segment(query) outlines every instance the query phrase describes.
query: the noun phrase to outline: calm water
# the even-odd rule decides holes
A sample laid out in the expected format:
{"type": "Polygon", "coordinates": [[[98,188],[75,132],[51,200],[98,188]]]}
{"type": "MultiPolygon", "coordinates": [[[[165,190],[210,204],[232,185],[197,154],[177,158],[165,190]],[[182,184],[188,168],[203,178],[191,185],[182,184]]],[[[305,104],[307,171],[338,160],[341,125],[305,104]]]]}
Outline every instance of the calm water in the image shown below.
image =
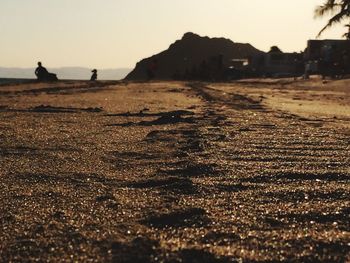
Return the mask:
{"type": "Polygon", "coordinates": [[[32,79],[22,79],[6,78],[0,78],[0,85],[11,84],[17,84],[31,82],[34,80],[32,79]]]}

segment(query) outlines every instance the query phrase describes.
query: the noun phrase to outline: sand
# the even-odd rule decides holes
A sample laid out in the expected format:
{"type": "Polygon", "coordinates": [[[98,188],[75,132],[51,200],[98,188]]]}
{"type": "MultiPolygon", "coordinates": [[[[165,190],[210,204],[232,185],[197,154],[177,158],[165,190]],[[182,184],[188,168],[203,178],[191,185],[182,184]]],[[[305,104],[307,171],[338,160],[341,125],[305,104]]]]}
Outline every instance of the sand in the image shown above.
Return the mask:
{"type": "Polygon", "coordinates": [[[296,81],[286,80],[249,80],[230,83],[206,83],[160,82],[144,83],[106,82],[92,83],[76,81],[45,84],[0,85],[0,262],[40,261],[121,262],[344,262],[350,261],[350,111],[349,80],[329,81],[325,83],[318,79],[296,81]]]}

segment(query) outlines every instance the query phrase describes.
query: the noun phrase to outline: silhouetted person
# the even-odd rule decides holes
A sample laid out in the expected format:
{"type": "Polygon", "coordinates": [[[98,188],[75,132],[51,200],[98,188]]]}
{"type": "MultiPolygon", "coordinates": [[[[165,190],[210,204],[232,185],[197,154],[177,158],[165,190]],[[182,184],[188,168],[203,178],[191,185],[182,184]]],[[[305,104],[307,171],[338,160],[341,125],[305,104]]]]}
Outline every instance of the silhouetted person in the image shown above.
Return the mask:
{"type": "Polygon", "coordinates": [[[35,75],[37,76],[38,81],[54,81],[58,80],[56,74],[50,73],[49,73],[45,67],[43,67],[41,62],[38,62],[38,66],[35,71],[35,75]]]}
{"type": "Polygon", "coordinates": [[[38,80],[41,81],[46,80],[46,76],[49,74],[46,68],[42,66],[42,63],[40,62],[38,62],[38,66],[35,71],[35,75],[36,75],[38,80]]]}
{"type": "Polygon", "coordinates": [[[96,81],[97,79],[97,70],[95,69],[91,71],[93,73],[91,77],[90,81],[96,81]]]}
{"type": "MultiPolygon", "coordinates": [[[[348,51],[346,50],[342,52],[341,57],[341,69],[343,77],[344,77],[344,75],[348,74],[349,70],[350,61],[348,51]]],[[[349,31],[349,35],[350,37],[350,33],[349,31]]]]}

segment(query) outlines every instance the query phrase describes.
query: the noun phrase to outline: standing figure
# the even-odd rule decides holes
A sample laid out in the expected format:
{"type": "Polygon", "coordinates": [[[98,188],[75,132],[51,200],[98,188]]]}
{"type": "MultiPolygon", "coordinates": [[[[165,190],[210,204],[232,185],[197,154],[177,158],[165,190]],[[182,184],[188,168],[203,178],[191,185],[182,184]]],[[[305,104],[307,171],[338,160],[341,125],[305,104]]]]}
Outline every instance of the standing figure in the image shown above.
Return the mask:
{"type": "Polygon", "coordinates": [[[91,72],[93,73],[91,77],[90,81],[96,81],[97,79],[97,70],[95,69],[94,68],[91,72]]]}

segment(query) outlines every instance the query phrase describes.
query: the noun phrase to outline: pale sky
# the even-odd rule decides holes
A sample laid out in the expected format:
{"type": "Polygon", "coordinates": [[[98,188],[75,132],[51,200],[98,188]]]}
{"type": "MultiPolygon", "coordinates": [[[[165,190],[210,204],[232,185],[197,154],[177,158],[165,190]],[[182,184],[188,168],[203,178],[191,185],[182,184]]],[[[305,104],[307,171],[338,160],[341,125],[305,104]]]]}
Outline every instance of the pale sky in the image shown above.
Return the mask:
{"type": "MultiPolygon", "coordinates": [[[[314,19],[313,13],[316,6],[322,4],[324,0],[160,0],[0,0],[0,66],[9,67],[35,67],[38,60],[48,67],[73,66],[81,66],[95,68],[103,68],[134,67],[136,62],[166,49],[176,40],[181,38],[184,33],[189,31],[204,36],[229,38],[235,42],[250,43],[257,48],[267,52],[272,45],[277,45],[284,51],[300,51],[304,49],[308,39],[313,39],[326,22],[326,19],[314,19]]],[[[341,26],[325,33],[321,38],[339,38],[347,30],[341,26]]]]}

